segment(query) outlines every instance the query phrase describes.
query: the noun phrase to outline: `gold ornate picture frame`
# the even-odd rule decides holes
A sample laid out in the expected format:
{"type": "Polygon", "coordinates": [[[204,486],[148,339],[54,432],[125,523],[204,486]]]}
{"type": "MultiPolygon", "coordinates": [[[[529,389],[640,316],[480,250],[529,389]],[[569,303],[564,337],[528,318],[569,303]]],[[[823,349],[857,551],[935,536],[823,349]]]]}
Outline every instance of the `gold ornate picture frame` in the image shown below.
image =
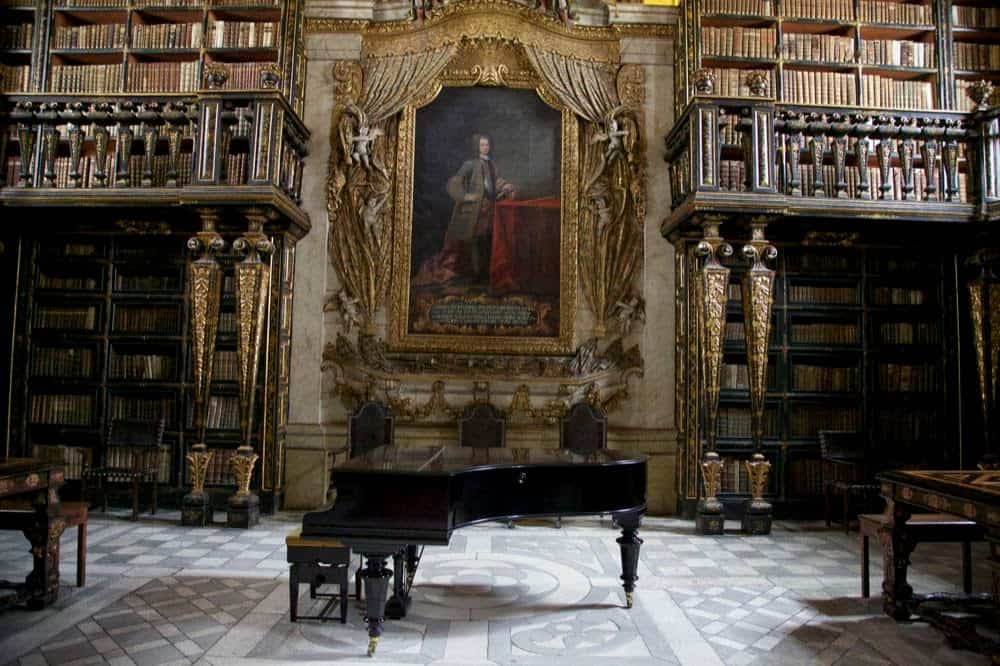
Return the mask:
{"type": "Polygon", "coordinates": [[[576,310],[579,124],[574,113],[548,93],[512,44],[491,41],[465,44],[425,96],[403,109],[400,119],[396,161],[396,217],[393,242],[393,279],[389,321],[389,347],[395,350],[488,353],[571,354],[576,310]],[[498,159],[477,159],[475,144],[457,158],[453,147],[447,164],[438,164],[435,156],[419,154],[420,132],[439,132],[428,124],[443,121],[446,126],[463,126],[454,140],[462,148],[470,141],[486,141],[487,158],[501,151],[498,159]],[[555,142],[554,163],[540,165],[544,173],[529,179],[530,164],[507,175],[502,168],[504,144],[517,140],[522,149],[529,143],[516,132],[535,134],[536,143],[555,142]],[[496,201],[475,204],[444,198],[466,192],[472,182],[467,172],[464,185],[446,175],[471,168],[480,179],[483,164],[496,164],[487,171],[496,201]],[[496,103],[521,104],[526,109],[507,109],[507,113],[530,118],[545,114],[533,106],[546,108],[552,116],[532,127],[501,127],[502,123],[466,119],[470,111],[488,118],[496,103]],[[481,218],[479,242],[474,238],[474,219],[465,219],[465,241],[451,241],[469,211],[481,218]],[[447,201],[448,210],[427,210],[426,205],[415,215],[416,201],[447,201]],[[417,187],[421,183],[440,181],[439,191],[427,196],[417,187]],[[441,249],[428,258],[428,233],[441,249]],[[421,121],[420,114],[432,114],[434,119],[421,121]],[[548,259],[532,265],[527,263],[542,256],[548,259]],[[429,177],[426,170],[433,169],[440,177],[429,177]]]}

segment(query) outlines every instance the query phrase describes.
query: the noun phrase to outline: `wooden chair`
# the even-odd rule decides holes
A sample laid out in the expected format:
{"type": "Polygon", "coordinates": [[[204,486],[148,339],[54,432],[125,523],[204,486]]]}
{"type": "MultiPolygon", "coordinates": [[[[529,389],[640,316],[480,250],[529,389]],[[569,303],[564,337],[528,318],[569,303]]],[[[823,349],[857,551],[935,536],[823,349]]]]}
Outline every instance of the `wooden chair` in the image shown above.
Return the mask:
{"type": "MultiPolygon", "coordinates": [[[[587,402],[573,404],[560,422],[560,448],[569,450],[582,455],[595,453],[606,448],[607,436],[607,418],[602,412],[587,402]]],[[[561,529],[561,516],[557,516],[556,521],[556,527],[561,529]]]]}
{"type": "MultiPolygon", "coordinates": [[[[394,418],[388,406],[378,401],[369,401],[361,405],[348,419],[348,436],[347,451],[348,459],[363,455],[379,447],[392,444],[394,440],[394,418]]],[[[361,572],[364,562],[360,562],[355,577],[355,598],[360,600],[362,596],[362,585],[361,572]]],[[[345,546],[347,557],[350,558],[350,548],[345,546]]]]}
{"type": "Polygon", "coordinates": [[[505,444],[505,420],[496,407],[487,403],[477,403],[466,407],[459,422],[459,442],[461,447],[482,448],[502,448],[505,444]]]}
{"type": "Polygon", "coordinates": [[[347,456],[351,458],[364,454],[376,448],[393,443],[394,429],[394,419],[388,406],[380,402],[370,401],[363,404],[348,419],[348,443],[347,456]]]}
{"type": "Polygon", "coordinates": [[[842,511],[845,533],[850,532],[851,516],[856,510],[857,505],[866,503],[878,496],[878,486],[873,477],[873,472],[866,455],[864,438],[862,434],[854,432],[828,431],[820,431],[819,435],[822,465],[822,477],[825,509],[824,514],[827,527],[831,525],[835,499],[839,497],[842,503],[842,511]]]}
{"type": "MultiPolygon", "coordinates": [[[[960,542],[962,546],[962,561],[963,589],[966,594],[971,594],[972,584],[971,542],[984,540],[984,530],[975,523],[951,514],[934,513],[913,515],[906,523],[907,531],[916,543],[924,542],[935,543],[960,542]]],[[[870,594],[869,575],[870,571],[869,554],[869,539],[874,538],[878,544],[880,528],[889,520],[884,514],[863,514],[858,516],[861,539],[861,570],[862,598],[869,598],[870,594]]]]}
{"type": "MultiPolygon", "coordinates": [[[[466,407],[459,421],[459,443],[461,447],[476,448],[503,448],[505,444],[505,420],[496,407],[487,403],[476,403],[466,407]]],[[[507,528],[514,528],[513,520],[506,520],[507,528]]]]}
{"type": "Polygon", "coordinates": [[[157,504],[158,476],[160,464],[161,446],[165,422],[162,417],[155,421],[116,419],[110,423],[107,445],[103,453],[102,462],[99,466],[85,468],[82,483],[82,495],[85,499],[89,482],[96,481],[101,492],[103,512],[107,512],[107,497],[106,484],[131,484],[132,520],[138,520],[140,485],[151,484],[151,513],[156,514],[157,504]]]}

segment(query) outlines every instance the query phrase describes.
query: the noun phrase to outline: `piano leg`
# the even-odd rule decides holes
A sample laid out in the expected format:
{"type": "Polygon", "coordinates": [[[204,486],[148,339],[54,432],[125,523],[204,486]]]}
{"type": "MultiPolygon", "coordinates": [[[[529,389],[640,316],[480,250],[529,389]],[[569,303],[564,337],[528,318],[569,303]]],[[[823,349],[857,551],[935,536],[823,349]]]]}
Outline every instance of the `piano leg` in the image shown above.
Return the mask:
{"type": "Polygon", "coordinates": [[[362,552],[366,560],[366,567],[362,575],[364,583],[364,591],[366,606],[365,620],[369,627],[369,635],[368,656],[373,656],[383,629],[385,614],[386,597],[388,592],[389,580],[393,574],[386,566],[386,559],[393,553],[376,553],[362,552]]]}
{"type": "Polygon", "coordinates": [[[406,554],[406,550],[403,549],[393,554],[393,593],[386,603],[385,610],[385,616],[389,619],[401,619],[405,617],[410,602],[404,569],[406,554]]]}
{"type": "Polygon", "coordinates": [[[409,544],[406,548],[407,589],[409,595],[409,591],[412,587],[414,578],[419,564],[420,556],[420,551],[417,545],[409,544]]]}
{"type": "Polygon", "coordinates": [[[638,536],[638,529],[641,522],[642,513],[637,512],[615,513],[615,518],[622,529],[622,536],[616,540],[621,549],[623,586],[625,591],[627,609],[632,607],[640,548],[642,541],[638,536]]]}

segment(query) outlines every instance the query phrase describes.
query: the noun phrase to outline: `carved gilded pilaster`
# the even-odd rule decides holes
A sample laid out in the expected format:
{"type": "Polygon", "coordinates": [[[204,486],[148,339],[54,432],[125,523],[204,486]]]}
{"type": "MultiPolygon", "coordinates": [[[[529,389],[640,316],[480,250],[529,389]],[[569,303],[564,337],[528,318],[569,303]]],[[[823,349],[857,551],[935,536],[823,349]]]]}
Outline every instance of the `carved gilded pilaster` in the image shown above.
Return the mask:
{"type": "Polygon", "coordinates": [[[699,242],[696,251],[701,260],[700,278],[698,286],[698,313],[700,321],[702,386],[702,394],[705,411],[705,450],[710,451],[715,449],[719,395],[721,386],[722,356],[725,332],[726,311],[730,270],[718,260],[732,255],[732,246],[723,240],[719,233],[720,218],[710,218],[704,222],[703,240],[699,242]]]}
{"type": "Polygon", "coordinates": [[[206,413],[209,392],[213,371],[216,335],[218,325],[222,286],[222,269],[215,256],[225,248],[225,242],[216,230],[219,214],[216,209],[200,209],[203,230],[188,240],[187,246],[193,257],[188,266],[188,295],[191,327],[192,367],[194,378],[194,408],[193,423],[197,442],[204,442],[206,413]]]}
{"type": "Polygon", "coordinates": [[[193,417],[195,441],[186,457],[193,486],[191,492],[184,497],[182,503],[182,525],[203,526],[211,523],[211,508],[209,499],[204,490],[206,472],[213,453],[208,451],[205,442],[206,416],[213,370],[222,285],[222,269],[215,256],[224,249],[225,243],[217,231],[219,215],[217,209],[206,208],[198,211],[202,221],[202,230],[186,242],[192,258],[188,265],[188,297],[190,313],[192,370],[194,380],[193,417]]]}
{"type": "Polygon", "coordinates": [[[721,459],[715,451],[707,451],[700,465],[702,473],[704,492],[704,497],[699,501],[696,516],[696,529],[701,534],[722,534],[724,530],[724,508],[717,496],[721,488],[722,469],[723,465],[721,459]]]}
{"type": "Polygon", "coordinates": [[[986,338],[984,311],[984,279],[980,276],[968,283],[968,292],[970,308],[970,316],[972,327],[973,345],[975,353],[980,405],[987,442],[991,431],[990,406],[990,380],[987,365],[986,338]]]}
{"type": "Polygon", "coordinates": [[[245,212],[248,219],[248,232],[233,243],[233,249],[244,257],[235,267],[236,316],[237,320],[237,356],[241,435],[242,441],[232,461],[233,472],[238,484],[237,493],[230,498],[228,519],[231,526],[249,527],[259,522],[259,499],[249,489],[250,479],[258,456],[254,451],[252,443],[257,374],[269,302],[271,258],[274,248],[273,243],[263,231],[264,222],[269,218],[269,212],[261,209],[251,209],[245,212]]]}
{"type": "Polygon", "coordinates": [[[776,260],[777,250],[765,237],[766,218],[755,218],[752,222],[752,238],[742,249],[743,257],[751,264],[742,283],[742,294],[751,404],[751,417],[754,448],[759,451],[763,445],[764,429],[764,410],[771,317],[775,271],[767,266],[766,262],[776,260]]]}

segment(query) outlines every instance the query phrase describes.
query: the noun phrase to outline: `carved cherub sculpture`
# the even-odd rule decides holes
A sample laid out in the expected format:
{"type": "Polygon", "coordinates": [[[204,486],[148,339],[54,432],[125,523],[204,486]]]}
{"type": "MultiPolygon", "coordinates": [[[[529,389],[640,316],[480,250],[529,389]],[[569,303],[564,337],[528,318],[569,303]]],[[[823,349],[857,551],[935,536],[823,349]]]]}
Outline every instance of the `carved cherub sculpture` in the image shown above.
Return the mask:
{"type": "Polygon", "coordinates": [[[618,321],[620,333],[622,337],[627,336],[634,321],[645,321],[644,304],[641,298],[635,295],[632,295],[623,301],[617,301],[615,316],[618,321]]]}
{"type": "Polygon", "coordinates": [[[598,233],[602,233],[611,221],[611,208],[608,206],[606,197],[602,195],[591,198],[591,200],[597,216],[597,227],[598,233]]]}
{"type": "Polygon", "coordinates": [[[370,128],[364,123],[360,123],[357,130],[357,134],[351,137],[352,145],[352,151],[351,156],[354,161],[359,164],[367,171],[372,171],[374,159],[371,155],[371,149],[372,145],[377,138],[383,134],[382,130],[378,128],[370,128]]]}
{"type": "Polygon", "coordinates": [[[338,292],[337,297],[339,304],[339,310],[344,323],[345,331],[348,335],[355,326],[360,327],[360,314],[358,308],[359,299],[355,297],[351,297],[346,289],[342,289],[338,292]]]}
{"type": "Polygon", "coordinates": [[[604,156],[606,164],[611,164],[614,159],[619,158],[624,158],[626,154],[624,141],[628,134],[627,130],[619,128],[619,124],[616,118],[612,114],[607,121],[606,144],[604,156]]]}
{"type": "Polygon", "coordinates": [[[364,201],[359,209],[359,215],[364,225],[365,231],[374,236],[378,235],[380,226],[379,213],[386,199],[386,195],[382,195],[372,194],[364,201]]]}

